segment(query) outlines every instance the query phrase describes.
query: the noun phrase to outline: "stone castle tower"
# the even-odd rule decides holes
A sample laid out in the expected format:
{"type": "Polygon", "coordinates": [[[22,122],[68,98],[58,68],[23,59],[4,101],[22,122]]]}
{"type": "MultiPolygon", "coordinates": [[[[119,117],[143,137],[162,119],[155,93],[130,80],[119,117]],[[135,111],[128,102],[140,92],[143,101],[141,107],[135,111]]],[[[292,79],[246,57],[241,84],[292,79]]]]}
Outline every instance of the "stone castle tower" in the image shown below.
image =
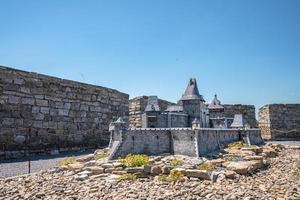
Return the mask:
{"type": "Polygon", "coordinates": [[[178,103],[182,105],[184,113],[188,114],[188,127],[191,127],[194,120],[197,119],[200,121],[200,126],[204,128],[209,126],[209,111],[204,99],[202,95],[199,94],[199,92],[197,84],[196,79],[190,79],[190,80],[184,94],[178,103]]]}

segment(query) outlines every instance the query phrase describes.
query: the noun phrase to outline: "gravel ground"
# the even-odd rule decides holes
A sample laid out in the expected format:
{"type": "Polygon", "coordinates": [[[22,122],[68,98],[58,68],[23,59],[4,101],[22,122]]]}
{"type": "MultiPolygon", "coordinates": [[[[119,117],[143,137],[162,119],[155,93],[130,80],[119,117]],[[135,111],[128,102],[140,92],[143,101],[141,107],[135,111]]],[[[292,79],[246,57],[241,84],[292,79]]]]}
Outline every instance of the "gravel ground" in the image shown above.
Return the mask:
{"type": "Polygon", "coordinates": [[[267,157],[269,163],[269,167],[247,176],[239,175],[232,179],[219,176],[216,183],[208,180],[190,179],[186,178],[184,182],[172,183],[159,181],[157,177],[143,178],[133,181],[117,181],[117,175],[105,173],[91,176],[81,180],[76,179],[74,173],[69,171],[51,171],[33,174],[29,176],[23,176],[4,179],[0,179],[0,200],[27,199],[66,200],[78,200],[84,199],[91,200],[96,199],[111,200],[124,200],[128,199],[133,200],[141,199],[158,200],[171,200],[175,199],[190,200],[204,199],[245,200],[254,200],[258,199],[269,200],[300,200],[300,181],[299,177],[300,161],[300,149],[284,149],[278,151],[278,156],[274,158],[267,157]]]}
{"type": "MultiPolygon", "coordinates": [[[[74,156],[76,157],[88,154],[93,152],[91,151],[87,151],[83,152],[76,152],[60,154],[56,156],[49,156],[51,155],[45,156],[36,156],[32,158],[31,163],[31,171],[32,173],[37,172],[55,167],[60,160],[62,160],[67,157],[74,156]]],[[[25,174],[29,173],[28,172],[28,160],[26,159],[13,159],[15,160],[4,161],[0,161],[0,177],[10,177],[25,174]]]]}

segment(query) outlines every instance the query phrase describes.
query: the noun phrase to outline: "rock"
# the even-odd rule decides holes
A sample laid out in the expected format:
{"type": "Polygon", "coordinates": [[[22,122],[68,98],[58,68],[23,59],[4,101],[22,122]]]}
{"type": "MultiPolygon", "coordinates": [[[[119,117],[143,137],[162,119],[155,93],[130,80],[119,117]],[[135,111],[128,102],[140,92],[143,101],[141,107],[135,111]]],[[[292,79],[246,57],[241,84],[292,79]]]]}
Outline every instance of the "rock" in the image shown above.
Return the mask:
{"type": "Polygon", "coordinates": [[[211,180],[210,176],[208,172],[204,170],[190,169],[189,169],[185,171],[185,176],[189,177],[198,178],[204,180],[211,180]]]}
{"type": "Polygon", "coordinates": [[[84,165],[85,167],[89,167],[94,166],[98,163],[94,160],[90,160],[92,161],[85,162],[84,165]]]}
{"type": "Polygon", "coordinates": [[[245,148],[241,148],[241,151],[251,151],[255,153],[255,154],[259,154],[263,152],[263,148],[261,147],[247,147],[245,148]]]}
{"type": "Polygon", "coordinates": [[[147,165],[144,165],[144,173],[149,174],[151,173],[151,166],[147,165]]]}
{"type": "Polygon", "coordinates": [[[263,161],[263,156],[247,156],[243,158],[247,161],[257,160],[262,161],[263,161]]]}
{"type": "Polygon", "coordinates": [[[76,159],[78,162],[86,162],[90,161],[94,159],[94,155],[92,154],[88,155],[85,156],[81,157],[80,157],[76,159]]]}
{"type": "Polygon", "coordinates": [[[84,164],[80,163],[73,163],[75,164],[70,164],[67,166],[69,170],[71,170],[75,172],[79,172],[80,171],[84,168],[84,164]]]}
{"type": "Polygon", "coordinates": [[[92,167],[88,167],[84,169],[91,171],[93,175],[96,175],[104,173],[104,168],[98,166],[94,166],[92,167]]]}
{"type": "Polygon", "coordinates": [[[113,168],[106,168],[105,170],[104,168],[104,173],[112,173],[113,172],[113,168]]]}
{"type": "Polygon", "coordinates": [[[80,175],[78,176],[82,175],[86,175],[88,176],[92,175],[92,172],[87,170],[80,172],[76,175],[80,175]]]}
{"type": "Polygon", "coordinates": [[[144,172],[144,167],[129,167],[131,168],[127,168],[124,170],[128,173],[132,173],[132,174],[136,173],[140,173],[144,172]]]}
{"type": "Polygon", "coordinates": [[[128,173],[124,170],[120,171],[112,171],[112,174],[119,175],[123,175],[128,173]]]}
{"type": "Polygon", "coordinates": [[[166,165],[161,167],[162,173],[163,174],[169,174],[170,172],[174,167],[166,165]]]}
{"type": "Polygon", "coordinates": [[[151,174],[156,175],[158,175],[162,173],[162,171],[161,166],[155,166],[151,167],[151,174]]]}
{"type": "Polygon", "coordinates": [[[224,172],[225,177],[229,179],[235,179],[238,175],[235,171],[227,170],[224,172]]]}
{"type": "Polygon", "coordinates": [[[76,175],[74,176],[75,180],[82,181],[87,179],[88,177],[88,175],[87,174],[83,174],[81,175],[76,175]]]}
{"type": "Polygon", "coordinates": [[[278,156],[278,153],[274,150],[270,148],[263,148],[263,155],[268,158],[274,158],[278,156]]]}
{"type": "Polygon", "coordinates": [[[112,163],[105,163],[101,165],[104,169],[111,168],[113,168],[114,167],[112,163]]]}
{"type": "Polygon", "coordinates": [[[239,174],[244,175],[245,175],[252,171],[253,169],[252,165],[251,165],[250,161],[244,161],[240,162],[232,162],[228,163],[227,168],[228,169],[234,171],[239,174]]]}
{"type": "Polygon", "coordinates": [[[220,167],[223,165],[221,164],[225,162],[225,160],[220,158],[218,159],[216,159],[208,161],[207,163],[209,163],[216,166],[220,167]]]}

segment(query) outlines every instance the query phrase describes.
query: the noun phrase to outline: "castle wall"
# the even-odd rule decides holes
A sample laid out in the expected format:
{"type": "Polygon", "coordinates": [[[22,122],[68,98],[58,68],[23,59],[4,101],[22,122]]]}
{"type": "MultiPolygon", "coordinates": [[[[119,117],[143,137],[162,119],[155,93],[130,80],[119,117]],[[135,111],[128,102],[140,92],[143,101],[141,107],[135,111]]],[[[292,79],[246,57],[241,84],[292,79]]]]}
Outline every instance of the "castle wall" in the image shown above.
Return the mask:
{"type": "Polygon", "coordinates": [[[112,150],[111,159],[115,159],[121,156],[125,156],[129,154],[137,154],[158,155],[163,153],[167,153],[185,155],[195,157],[199,156],[204,156],[214,151],[222,149],[231,143],[239,140],[239,139],[248,135],[250,140],[251,144],[262,144],[263,141],[260,135],[260,129],[253,129],[245,131],[240,131],[236,129],[203,129],[193,130],[189,128],[136,128],[134,129],[122,130],[122,141],[116,141],[115,147],[112,150]]]}
{"type": "Polygon", "coordinates": [[[252,145],[258,145],[263,143],[263,141],[260,134],[261,134],[259,129],[251,129],[246,131],[242,131],[235,129],[199,129],[201,130],[197,130],[197,138],[199,155],[205,155],[210,153],[221,149],[225,147],[229,144],[233,142],[239,141],[240,137],[241,134],[241,138],[248,136],[250,141],[252,145]]]}
{"type": "Polygon", "coordinates": [[[39,74],[27,72],[5,67],[0,67],[0,150],[14,150],[23,149],[25,145],[20,145],[15,142],[23,136],[30,139],[30,143],[31,149],[41,150],[41,148],[57,148],[86,147],[108,144],[109,138],[108,124],[120,116],[128,116],[128,95],[112,89],[57,78],[39,74]]]}
{"type": "Polygon", "coordinates": [[[130,129],[128,130],[122,134],[122,140],[120,144],[118,144],[117,149],[116,149],[112,158],[118,158],[118,157],[130,154],[137,154],[158,155],[164,153],[169,153],[172,151],[171,134],[169,130],[163,129],[141,129],[133,130],[135,129],[130,129]]]}
{"type": "Polygon", "coordinates": [[[258,126],[256,118],[255,107],[254,105],[247,105],[235,104],[231,105],[227,104],[222,106],[225,108],[224,113],[225,117],[230,118],[234,118],[234,115],[237,114],[242,114],[244,119],[249,124],[251,128],[257,128],[258,126]]]}
{"type": "Polygon", "coordinates": [[[262,135],[265,139],[286,140],[300,140],[300,104],[270,104],[272,105],[267,105],[263,107],[259,110],[259,126],[262,130],[262,135]]]}
{"type": "Polygon", "coordinates": [[[176,154],[185,155],[195,157],[197,156],[197,149],[195,139],[195,132],[191,129],[177,129],[179,130],[174,129],[176,130],[171,130],[173,146],[173,153],[176,154]]]}
{"type": "MultiPolygon", "coordinates": [[[[140,128],[142,127],[142,115],[145,111],[145,109],[147,105],[148,100],[148,96],[142,96],[134,98],[130,100],[129,101],[129,127],[133,127],[140,128]]],[[[158,102],[161,110],[163,111],[167,109],[168,105],[174,105],[174,103],[159,99],[158,98],[158,102]]]]}

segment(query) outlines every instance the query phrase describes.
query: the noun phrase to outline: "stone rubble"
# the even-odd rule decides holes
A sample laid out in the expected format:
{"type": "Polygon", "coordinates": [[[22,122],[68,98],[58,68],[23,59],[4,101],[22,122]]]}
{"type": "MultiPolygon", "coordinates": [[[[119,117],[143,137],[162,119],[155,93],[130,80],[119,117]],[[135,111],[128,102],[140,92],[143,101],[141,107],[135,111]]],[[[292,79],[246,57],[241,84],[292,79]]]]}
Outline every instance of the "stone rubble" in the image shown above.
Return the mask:
{"type": "Polygon", "coordinates": [[[150,164],[142,167],[125,168],[119,161],[95,160],[87,159],[88,157],[78,160],[86,162],[71,164],[66,167],[58,168],[34,174],[8,178],[0,178],[0,199],[6,200],[15,199],[133,199],[239,199],[300,199],[300,149],[295,149],[285,148],[280,145],[275,145],[271,144],[263,147],[258,150],[248,149],[237,149],[234,151],[228,150],[217,159],[209,160],[203,158],[198,159],[181,156],[164,155],[164,156],[151,157],[150,164]],[[168,174],[173,169],[180,171],[185,175],[184,182],[163,182],[158,179],[156,175],[163,174],[168,174]],[[217,167],[213,172],[198,169],[194,167],[204,162],[215,163],[217,167]],[[139,177],[135,182],[117,180],[119,176],[128,173],[135,173],[139,177]],[[173,159],[183,160],[183,164],[179,166],[172,166],[170,161],[173,159]],[[254,152],[255,156],[249,153],[245,154],[241,152],[254,152]],[[213,176],[214,181],[210,180],[213,176]]]}

